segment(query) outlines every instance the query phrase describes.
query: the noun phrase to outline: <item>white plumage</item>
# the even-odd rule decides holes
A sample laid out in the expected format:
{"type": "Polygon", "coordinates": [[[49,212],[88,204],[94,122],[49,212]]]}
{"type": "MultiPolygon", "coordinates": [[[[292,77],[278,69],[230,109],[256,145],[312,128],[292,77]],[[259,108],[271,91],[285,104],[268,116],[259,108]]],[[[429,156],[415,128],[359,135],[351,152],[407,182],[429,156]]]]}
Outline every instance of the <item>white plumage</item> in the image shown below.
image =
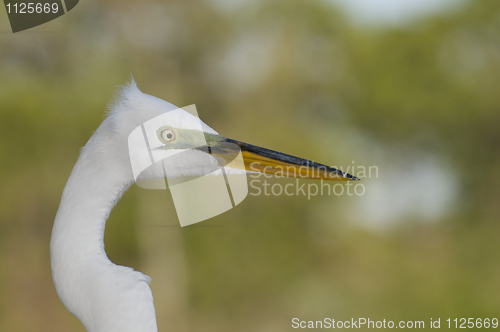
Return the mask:
{"type": "MultiPolygon", "coordinates": [[[[112,106],[109,114],[82,150],[81,154],[66,185],[52,231],[51,246],[51,260],[53,280],[58,294],[67,309],[82,321],[88,331],[97,332],[157,331],[155,313],[151,291],[148,285],[149,277],[130,268],[115,265],[107,257],[103,244],[105,223],[112,209],[122,195],[134,182],[130,164],[127,143],[127,138],[132,130],[146,121],[164,113],[178,109],[174,105],[149,95],[143,94],[132,81],[128,86],[122,89],[112,106]]],[[[168,124],[178,128],[190,129],[199,127],[200,119],[180,109],[176,111],[177,122],[168,124]]],[[[212,134],[218,134],[212,129],[202,122],[203,130],[212,134]]],[[[192,151],[196,154],[204,152],[192,151]]]]}

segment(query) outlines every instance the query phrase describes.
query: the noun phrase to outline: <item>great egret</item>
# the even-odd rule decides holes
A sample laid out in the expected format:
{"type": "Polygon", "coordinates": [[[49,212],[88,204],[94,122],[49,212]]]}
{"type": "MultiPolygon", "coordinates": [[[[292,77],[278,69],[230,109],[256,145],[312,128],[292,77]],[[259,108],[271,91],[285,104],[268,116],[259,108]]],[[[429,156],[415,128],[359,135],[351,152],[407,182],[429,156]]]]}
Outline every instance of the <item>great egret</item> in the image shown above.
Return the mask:
{"type": "MultiPolygon", "coordinates": [[[[149,277],[129,267],[115,265],[107,258],[103,241],[106,221],[112,209],[122,195],[134,182],[127,146],[127,138],[132,130],[146,121],[177,108],[172,104],[141,92],[133,81],[122,89],[109,114],[90,139],[83,149],[65,187],[53,227],[50,248],[53,281],[58,295],[66,308],[78,318],[89,332],[142,332],[157,331],[153,298],[149,285],[149,277]]],[[[225,147],[226,143],[238,144],[243,154],[245,167],[256,161],[261,165],[257,172],[276,173],[276,166],[286,165],[296,169],[301,168],[301,173],[286,174],[298,177],[334,180],[358,180],[353,176],[336,169],[299,158],[225,138],[202,122],[203,134],[208,137],[209,152],[214,152],[223,158],[235,152],[225,147]]],[[[208,154],[206,150],[193,146],[189,148],[189,135],[177,135],[178,144],[169,145],[172,136],[167,133],[162,143],[165,150],[179,149],[188,153],[185,166],[172,165],[170,170],[178,176],[203,176],[203,163],[197,162],[199,156],[208,154]]],[[[173,130],[200,130],[200,119],[187,112],[182,111],[169,123],[162,124],[173,130]]],[[[220,162],[220,158],[214,157],[215,162],[220,162]]],[[[156,178],[162,175],[151,174],[156,178]]],[[[249,172],[243,169],[238,172],[249,172]]]]}

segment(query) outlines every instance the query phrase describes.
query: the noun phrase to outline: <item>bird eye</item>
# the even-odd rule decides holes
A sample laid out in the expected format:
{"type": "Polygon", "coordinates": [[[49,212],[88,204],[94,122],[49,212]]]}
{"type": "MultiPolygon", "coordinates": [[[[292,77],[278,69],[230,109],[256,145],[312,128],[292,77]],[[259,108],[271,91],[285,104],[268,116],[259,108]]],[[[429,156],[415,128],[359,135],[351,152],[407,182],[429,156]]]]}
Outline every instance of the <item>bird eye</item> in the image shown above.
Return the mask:
{"type": "Polygon", "coordinates": [[[175,132],[169,129],[165,129],[161,131],[159,136],[162,141],[166,143],[171,142],[175,140],[175,132]]]}

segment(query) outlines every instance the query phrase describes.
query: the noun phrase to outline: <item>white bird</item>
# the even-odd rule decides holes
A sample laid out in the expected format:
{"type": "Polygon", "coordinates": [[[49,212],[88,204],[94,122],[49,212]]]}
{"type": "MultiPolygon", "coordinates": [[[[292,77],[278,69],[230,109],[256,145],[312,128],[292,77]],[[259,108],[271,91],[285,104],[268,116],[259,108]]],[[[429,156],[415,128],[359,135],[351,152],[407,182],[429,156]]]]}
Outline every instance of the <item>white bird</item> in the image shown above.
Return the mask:
{"type": "MultiPolygon", "coordinates": [[[[157,331],[156,319],[152,293],[149,286],[149,277],[129,267],[115,265],[107,258],[103,241],[106,221],[112,209],[124,193],[134,182],[127,142],[128,136],[136,127],[153,118],[179,108],[167,102],[141,92],[133,81],[123,88],[112,106],[109,114],[84,147],[65,187],[53,227],[50,248],[52,275],[56,291],[66,308],[78,318],[89,332],[142,332],[157,331]]],[[[232,147],[236,145],[242,150],[246,169],[253,163],[259,163],[251,170],[260,172],[275,173],[283,166],[288,166],[285,176],[334,180],[357,180],[357,178],[330,167],[299,158],[225,138],[205,124],[201,123],[203,134],[207,139],[208,150],[198,146],[190,134],[200,130],[200,119],[184,111],[176,111],[176,117],[161,127],[157,135],[165,151],[176,150],[186,152],[186,162],[172,165],[170,171],[177,176],[200,176],[205,174],[206,165],[196,160],[207,160],[198,157],[209,154],[216,163],[223,164],[234,156],[235,151],[232,147]]],[[[150,174],[149,177],[161,177],[161,174],[150,174]]],[[[243,169],[234,172],[248,172],[243,169]]]]}

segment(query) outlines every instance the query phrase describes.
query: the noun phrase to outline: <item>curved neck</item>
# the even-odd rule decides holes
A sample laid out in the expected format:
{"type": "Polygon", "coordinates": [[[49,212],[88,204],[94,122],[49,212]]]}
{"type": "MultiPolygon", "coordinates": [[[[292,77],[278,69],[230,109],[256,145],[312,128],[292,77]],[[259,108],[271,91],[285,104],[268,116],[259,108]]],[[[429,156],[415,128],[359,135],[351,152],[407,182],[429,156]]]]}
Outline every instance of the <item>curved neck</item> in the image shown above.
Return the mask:
{"type": "Polygon", "coordinates": [[[104,231],[106,221],[113,207],[133,182],[128,160],[128,152],[117,148],[116,141],[110,140],[109,128],[104,122],[84,148],[72,172],[64,190],[53,228],[51,240],[51,263],[54,285],[61,300],[68,310],[80,319],[88,331],[118,332],[133,331],[156,331],[156,320],[151,291],[148,285],[150,278],[130,268],[115,265],[108,259],[104,249],[104,231]]]}
{"type": "Polygon", "coordinates": [[[84,149],[71,174],[63,193],[59,209],[56,216],[52,233],[51,247],[58,246],[65,247],[50,254],[56,255],[60,253],[68,255],[85,257],[91,259],[107,257],[104,250],[104,234],[105,224],[113,207],[133,182],[124,180],[129,177],[124,176],[123,171],[111,158],[102,151],[96,151],[91,148],[92,139],[84,149]]]}

